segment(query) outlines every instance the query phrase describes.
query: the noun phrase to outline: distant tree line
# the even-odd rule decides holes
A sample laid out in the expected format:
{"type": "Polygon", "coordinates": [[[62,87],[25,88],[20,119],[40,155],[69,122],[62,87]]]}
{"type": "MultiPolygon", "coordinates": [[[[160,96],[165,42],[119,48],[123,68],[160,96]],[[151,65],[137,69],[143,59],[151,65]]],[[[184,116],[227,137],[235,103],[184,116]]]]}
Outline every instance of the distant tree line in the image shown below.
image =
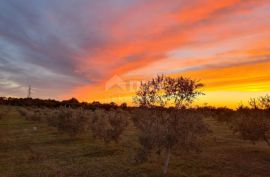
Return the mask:
{"type": "Polygon", "coordinates": [[[59,101],[57,100],[51,99],[25,98],[0,97],[0,105],[20,106],[25,106],[43,108],[41,107],[50,108],[57,108],[61,107],[74,108],[78,108],[94,110],[99,109],[104,109],[106,110],[115,109],[119,107],[126,109],[128,104],[124,103],[118,106],[115,102],[107,103],[94,102],[90,103],[84,102],[79,102],[76,98],[72,98],[68,100],[59,101]]]}

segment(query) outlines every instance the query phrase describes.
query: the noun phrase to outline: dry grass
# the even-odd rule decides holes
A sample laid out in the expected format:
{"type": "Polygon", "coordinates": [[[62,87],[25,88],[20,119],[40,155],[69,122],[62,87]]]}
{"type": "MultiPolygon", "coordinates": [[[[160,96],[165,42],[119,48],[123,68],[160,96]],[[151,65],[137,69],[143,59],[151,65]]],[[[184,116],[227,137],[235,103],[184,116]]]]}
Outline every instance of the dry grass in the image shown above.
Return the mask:
{"type": "MultiPolygon", "coordinates": [[[[19,114],[16,107],[9,108],[5,107],[0,107],[0,112],[9,109],[8,113],[0,120],[0,176],[3,177],[156,177],[161,176],[162,172],[161,168],[163,164],[162,156],[152,156],[148,162],[141,164],[135,164],[133,158],[138,147],[136,132],[131,123],[119,144],[114,143],[106,144],[101,141],[94,140],[90,134],[86,133],[76,138],[70,138],[68,134],[60,133],[54,128],[50,127],[45,123],[26,120],[19,114]]],[[[202,140],[202,148],[203,152],[199,154],[189,155],[173,156],[169,171],[169,176],[174,177],[270,177],[270,148],[263,143],[253,145],[232,135],[231,131],[224,125],[209,118],[207,121],[214,133],[202,140]]]]}

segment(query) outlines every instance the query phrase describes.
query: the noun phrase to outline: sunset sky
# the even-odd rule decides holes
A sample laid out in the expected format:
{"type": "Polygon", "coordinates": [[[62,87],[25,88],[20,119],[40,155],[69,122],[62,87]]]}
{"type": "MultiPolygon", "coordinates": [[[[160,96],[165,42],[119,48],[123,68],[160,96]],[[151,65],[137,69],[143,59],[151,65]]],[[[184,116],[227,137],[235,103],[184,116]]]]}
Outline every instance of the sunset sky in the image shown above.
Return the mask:
{"type": "Polygon", "coordinates": [[[199,98],[195,104],[209,103],[207,105],[235,107],[242,102],[246,103],[249,98],[270,93],[270,0],[110,0],[0,0],[0,96],[26,97],[28,85],[32,86],[32,97],[63,99],[75,97],[82,101],[120,102],[124,101],[130,103],[135,89],[131,89],[131,85],[136,86],[139,81],[148,79],[159,74],[170,75],[174,77],[182,75],[199,80],[206,85],[202,90],[207,94],[199,98]]]}

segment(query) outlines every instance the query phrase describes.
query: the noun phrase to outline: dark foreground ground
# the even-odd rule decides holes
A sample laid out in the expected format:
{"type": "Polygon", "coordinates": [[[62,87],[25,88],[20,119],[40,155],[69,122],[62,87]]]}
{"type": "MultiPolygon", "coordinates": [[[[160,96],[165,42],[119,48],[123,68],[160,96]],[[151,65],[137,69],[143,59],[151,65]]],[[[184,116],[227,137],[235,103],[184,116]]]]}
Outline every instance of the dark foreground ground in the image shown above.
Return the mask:
{"type": "MultiPolygon", "coordinates": [[[[53,128],[38,122],[27,121],[16,111],[17,107],[0,107],[0,109],[8,109],[8,114],[3,117],[0,121],[0,177],[155,177],[162,176],[162,166],[163,158],[158,156],[153,156],[148,162],[141,164],[135,164],[133,158],[136,151],[137,143],[134,129],[130,127],[121,140],[120,144],[105,144],[101,142],[93,140],[90,135],[86,134],[76,138],[71,138],[67,135],[63,133],[59,133],[53,128]]],[[[203,141],[202,150],[201,154],[173,156],[169,169],[169,176],[174,177],[270,177],[270,148],[264,144],[260,144],[253,145],[237,138],[225,125],[210,119],[206,121],[214,132],[203,141]]]]}

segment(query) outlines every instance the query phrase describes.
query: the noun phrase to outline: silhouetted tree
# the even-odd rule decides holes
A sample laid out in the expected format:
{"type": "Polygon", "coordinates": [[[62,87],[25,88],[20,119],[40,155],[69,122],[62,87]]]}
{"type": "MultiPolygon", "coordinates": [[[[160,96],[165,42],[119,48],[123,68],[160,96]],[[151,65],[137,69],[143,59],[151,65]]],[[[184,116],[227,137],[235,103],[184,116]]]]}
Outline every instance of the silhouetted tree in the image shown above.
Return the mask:
{"type": "Polygon", "coordinates": [[[75,98],[70,98],[72,99],[62,101],[62,104],[66,107],[76,108],[80,106],[80,105],[79,101],[75,98]]]}
{"type": "Polygon", "coordinates": [[[128,107],[127,104],[128,103],[122,103],[120,106],[120,108],[125,109],[128,107]]]}
{"type": "Polygon", "coordinates": [[[161,75],[163,76],[158,76],[149,81],[145,83],[141,83],[141,85],[134,98],[134,102],[138,104],[139,106],[144,107],[152,107],[159,106],[163,107],[168,104],[174,104],[175,108],[180,108],[187,105],[191,104],[194,99],[199,95],[203,94],[199,89],[204,85],[196,80],[183,77],[175,78],[168,77],[161,75]]]}
{"type": "Polygon", "coordinates": [[[259,107],[258,108],[258,103],[256,99],[254,98],[250,98],[249,102],[249,106],[250,105],[252,109],[258,109],[259,107]]]}
{"type": "Polygon", "coordinates": [[[204,85],[198,81],[183,77],[175,78],[166,77],[164,86],[165,98],[168,100],[172,100],[176,108],[179,108],[183,106],[187,106],[192,103],[195,98],[200,95],[202,95],[204,94],[200,91],[198,89],[202,88],[204,85]]]}
{"type": "Polygon", "coordinates": [[[264,95],[266,96],[262,96],[258,98],[258,103],[259,105],[262,109],[266,109],[270,110],[270,95],[264,95]]]}

